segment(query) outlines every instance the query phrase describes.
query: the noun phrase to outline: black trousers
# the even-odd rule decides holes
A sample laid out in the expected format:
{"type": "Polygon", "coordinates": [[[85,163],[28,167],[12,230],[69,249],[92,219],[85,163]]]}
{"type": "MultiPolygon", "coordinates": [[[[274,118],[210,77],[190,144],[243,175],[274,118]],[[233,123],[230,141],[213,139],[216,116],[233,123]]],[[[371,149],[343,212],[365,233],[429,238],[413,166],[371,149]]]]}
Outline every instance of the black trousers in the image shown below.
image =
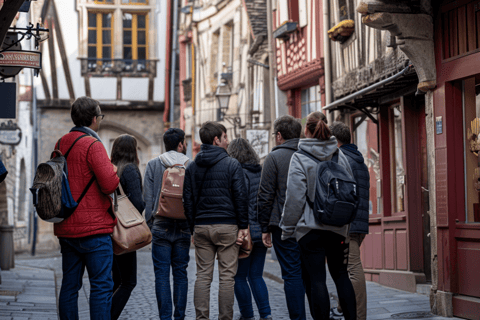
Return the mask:
{"type": "Polygon", "coordinates": [[[347,267],[348,263],[349,245],[345,243],[344,237],[330,231],[318,230],[313,230],[299,240],[301,252],[303,268],[308,274],[308,278],[304,277],[310,284],[306,290],[310,290],[311,300],[310,306],[312,315],[315,320],[329,320],[330,304],[329,295],[326,284],[326,273],[325,258],[327,258],[328,267],[331,275],[335,283],[341,306],[344,314],[345,320],[356,320],[356,303],[354,290],[348,275],[347,267]]]}
{"type": "Polygon", "coordinates": [[[118,319],[125,306],[126,305],[131,294],[137,283],[137,266],[136,251],[135,251],[121,255],[114,255],[112,269],[114,285],[113,290],[111,313],[111,319],[115,320],[118,319]]]}

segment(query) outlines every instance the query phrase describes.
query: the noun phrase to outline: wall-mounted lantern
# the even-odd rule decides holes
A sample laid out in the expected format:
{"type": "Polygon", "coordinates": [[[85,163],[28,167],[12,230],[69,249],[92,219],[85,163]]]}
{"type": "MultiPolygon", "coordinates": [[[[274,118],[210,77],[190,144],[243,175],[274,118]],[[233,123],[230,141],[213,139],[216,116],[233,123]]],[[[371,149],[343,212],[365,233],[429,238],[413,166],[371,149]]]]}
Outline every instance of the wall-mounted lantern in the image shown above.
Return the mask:
{"type": "Polygon", "coordinates": [[[231,89],[228,83],[225,79],[222,79],[221,83],[218,85],[216,91],[215,96],[217,97],[218,103],[220,108],[219,109],[218,121],[222,121],[224,117],[224,115],[229,106],[229,102],[231,94],[231,89]]]}

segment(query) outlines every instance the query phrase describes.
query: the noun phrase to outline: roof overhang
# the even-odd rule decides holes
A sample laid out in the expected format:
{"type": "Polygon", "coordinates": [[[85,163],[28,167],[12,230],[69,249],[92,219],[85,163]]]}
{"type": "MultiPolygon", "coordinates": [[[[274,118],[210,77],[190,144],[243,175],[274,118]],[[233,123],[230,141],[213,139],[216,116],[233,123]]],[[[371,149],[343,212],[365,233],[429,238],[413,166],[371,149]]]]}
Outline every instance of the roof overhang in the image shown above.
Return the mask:
{"type": "Polygon", "coordinates": [[[371,114],[371,108],[377,108],[401,97],[416,92],[417,90],[418,78],[413,66],[409,65],[401,71],[396,74],[385,79],[337,100],[322,108],[327,111],[351,109],[360,111],[364,113],[377,124],[377,120],[371,114]]]}

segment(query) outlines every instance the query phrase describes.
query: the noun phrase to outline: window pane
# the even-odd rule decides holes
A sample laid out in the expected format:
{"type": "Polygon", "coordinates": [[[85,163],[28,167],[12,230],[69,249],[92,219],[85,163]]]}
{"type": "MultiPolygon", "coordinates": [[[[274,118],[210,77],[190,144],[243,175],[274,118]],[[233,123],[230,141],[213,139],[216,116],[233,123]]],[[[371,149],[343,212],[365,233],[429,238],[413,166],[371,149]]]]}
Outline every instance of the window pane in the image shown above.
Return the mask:
{"type": "Polygon", "coordinates": [[[130,47],[124,47],[124,59],[132,59],[132,48],[130,47]]]}
{"type": "Polygon", "coordinates": [[[91,44],[96,44],[97,42],[97,31],[95,30],[88,30],[88,43],[91,44]]]}
{"type": "Polygon", "coordinates": [[[146,16],[144,15],[139,15],[138,14],[137,19],[138,28],[146,28],[146,16]]]}
{"type": "Polygon", "coordinates": [[[395,106],[392,111],[391,115],[393,116],[393,136],[394,148],[393,153],[394,157],[393,161],[392,174],[393,177],[392,182],[392,212],[404,212],[405,182],[405,171],[403,163],[403,150],[402,127],[402,115],[401,111],[400,106],[395,106]]]}
{"type": "Polygon", "coordinates": [[[132,28],[132,14],[128,13],[124,13],[123,16],[123,27],[126,28],[132,28]]]}
{"type": "Polygon", "coordinates": [[[112,14],[110,13],[105,13],[107,14],[102,14],[102,27],[106,28],[110,28],[111,26],[111,22],[112,14]]]}
{"type": "Polygon", "coordinates": [[[306,90],[302,90],[301,93],[301,104],[303,104],[309,101],[309,94],[308,89],[306,90]]]}
{"type": "Polygon", "coordinates": [[[111,52],[112,54],[111,47],[109,46],[104,46],[103,49],[103,54],[102,58],[105,59],[111,58],[112,56],[111,52]]]}
{"type": "Polygon", "coordinates": [[[144,31],[138,31],[138,33],[137,40],[139,45],[145,45],[146,43],[146,32],[144,31]]]}
{"type": "Polygon", "coordinates": [[[111,31],[109,30],[105,30],[103,31],[102,32],[102,40],[103,44],[111,44],[111,31]]]}
{"type": "Polygon", "coordinates": [[[97,54],[96,55],[97,50],[96,52],[96,47],[94,46],[89,46],[88,49],[88,58],[96,58],[97,54]]]}
{"type": "Polygon", "coordinates": [[[124,31],[124,35],[123,40],[124,44],[129,45],[133,44],[132,43],[132,32],[130,31],[124,31]]]}
{"type": "Polygon", "coordinates": [[[362,153],[369,171],[370,177],[369,208],[369,214],[381,214],[382,210],[381,205],[382,199],[377,191],[380,191],[380,184],[381,180],[380,171],[380,161],[378,149],[378,142],[377,125],[370,119],[366,117],[358,117],[354,119],[356,124],[360,123],[354,133],[354,143],[358,146],[358,151],[362,153]]]}
{"type": "Polygon", "coordinates": [[[91,27],[96,27],[96,21],[97,17],[96,13],[93,13],[89,12],[88,15],[88,26],[91,27]]]}
{"type": "Polygon", "coordinates": [[[464,154],[465,178],[465,207],[466,205],[465,221],[470,223],[475,222],[480,223],[480,194],[477,189],[480,189],[480,170],[479,165],[480,161],[479,157],[480,145],[480,90],[479,81],[473,77],[462,81],[463,101],[463,112],[465,116],[464,121],[464,146],[465,150],[464,154]]]}
{"type": "Polygon", "coordinates": [[[144,47],[139,47],[138,50],[138,60],[146,60],[146,48],[144,47]]]}

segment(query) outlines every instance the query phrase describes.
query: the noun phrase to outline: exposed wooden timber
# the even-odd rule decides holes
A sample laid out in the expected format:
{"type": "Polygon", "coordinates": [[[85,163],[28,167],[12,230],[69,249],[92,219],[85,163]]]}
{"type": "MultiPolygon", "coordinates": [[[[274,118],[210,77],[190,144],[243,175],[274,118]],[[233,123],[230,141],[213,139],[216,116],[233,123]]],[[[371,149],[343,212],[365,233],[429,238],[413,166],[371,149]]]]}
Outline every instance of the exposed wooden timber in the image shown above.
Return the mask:
{"type": "Polygon", "coordinates": [[[51,5],[51,9],[53,13],[53,19],[55,22],[57,28],[55,30],[56,38],[60,55],[62,60],[62,64],[67,84],[70,99],[73,101],[75,97],[72,79],[69,67],[67,54],[66,53],[66,49],[60,25],[60,21],[56,10],[55,1],[52,0],[51,5]]]}

